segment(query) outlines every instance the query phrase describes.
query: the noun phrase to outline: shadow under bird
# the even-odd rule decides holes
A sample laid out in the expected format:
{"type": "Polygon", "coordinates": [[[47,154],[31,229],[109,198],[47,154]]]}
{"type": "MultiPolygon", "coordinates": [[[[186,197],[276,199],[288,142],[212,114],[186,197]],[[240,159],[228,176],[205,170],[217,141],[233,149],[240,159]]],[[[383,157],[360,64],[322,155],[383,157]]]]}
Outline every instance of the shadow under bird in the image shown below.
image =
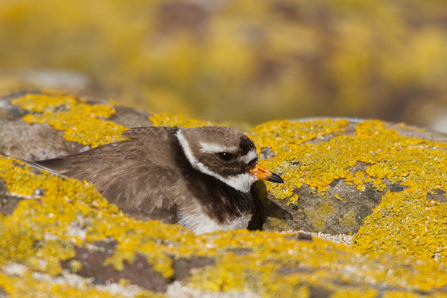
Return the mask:
{"type": "Polygon", "coordinates": [[[195,128],[143,127],[129,129],[123,135],[127,140],[98,147],[85,152],[60,158],[38,161],[34,163],[66,176],[88,181],[94,185],[103,196],[122,210],[133,217],[141,219],[154,219],[169,223],[175,223],[191,229],[198,234],[220,230],[241,229],[247,227],[254,209],[254,200],[250,191],[252,184],[259,179],[280,183],[284,183],[280,176],[258,165],[257,151],[253,142],[245,134],[232,128],[212,126],[195,128]]]}

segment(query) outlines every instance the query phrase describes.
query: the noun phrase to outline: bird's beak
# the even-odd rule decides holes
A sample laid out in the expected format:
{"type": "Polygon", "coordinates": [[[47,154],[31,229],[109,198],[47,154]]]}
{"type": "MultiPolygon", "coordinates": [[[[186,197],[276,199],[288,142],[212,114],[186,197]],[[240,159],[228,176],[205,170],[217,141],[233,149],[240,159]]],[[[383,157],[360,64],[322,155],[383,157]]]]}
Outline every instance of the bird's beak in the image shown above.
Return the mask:
{"type": "Polygon", "coordinates": [[[252,169],[248,171],[253,174],[259,179],[266,180],[271,182],[280,183],[284,183],[283,179],[278,175],[258,165],[257,165],[252,169]]]}

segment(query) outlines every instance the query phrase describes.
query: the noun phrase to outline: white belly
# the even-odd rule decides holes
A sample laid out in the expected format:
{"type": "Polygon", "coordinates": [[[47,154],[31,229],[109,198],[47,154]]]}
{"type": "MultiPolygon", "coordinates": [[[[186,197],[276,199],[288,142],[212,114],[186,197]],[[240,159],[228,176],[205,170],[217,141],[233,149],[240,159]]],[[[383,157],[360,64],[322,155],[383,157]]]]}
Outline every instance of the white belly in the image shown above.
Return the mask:
{"type": "Polygon", "coordinates": [[[209,233],[220,230],[226,230],[243,229],[247,228],[248,224],[252,217],[252,214],[245,214],[238,218],[234,220],[221,223],[211,218],[203,212],[201,207],[196,204],[196,208],[194,208],[193,212],[180,212],[180,219],[178,223],[179,224],[188,228],[192,230],[197,234],[209,233]]]}

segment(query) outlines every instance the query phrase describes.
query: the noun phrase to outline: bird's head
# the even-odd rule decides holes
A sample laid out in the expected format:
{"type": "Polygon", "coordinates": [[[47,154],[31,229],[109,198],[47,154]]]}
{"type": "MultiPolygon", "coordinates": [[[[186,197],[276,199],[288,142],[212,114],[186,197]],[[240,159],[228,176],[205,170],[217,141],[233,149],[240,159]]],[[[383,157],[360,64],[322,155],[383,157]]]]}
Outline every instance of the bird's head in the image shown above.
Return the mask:
{"type": "Polygon", "coordinates": [[[177,133],[177,137],[188,160],[195,169],[214,177],[232,187],[243,192],[249,192],[252,184],[259,179],[265,180],[278,183],[284,183],[280,176],[258,165],[258,161],[256,148],[253,142],[244,134],[236,129],[224,127],[212,126],[207,127],[189,128],[180,129],[177,133]]]}

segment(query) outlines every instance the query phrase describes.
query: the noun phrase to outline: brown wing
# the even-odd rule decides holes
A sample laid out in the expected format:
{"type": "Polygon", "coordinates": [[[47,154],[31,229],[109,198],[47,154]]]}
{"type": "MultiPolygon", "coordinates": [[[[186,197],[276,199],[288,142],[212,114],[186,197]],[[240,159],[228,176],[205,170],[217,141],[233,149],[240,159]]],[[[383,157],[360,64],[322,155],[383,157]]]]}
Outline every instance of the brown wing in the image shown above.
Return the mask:
{"type": "MultiPolygon", "coordinates": [[[[180,186],[179,175],[171,169],[164,167],[155,165],[134,167],[131,171],[120,172],[113,171],[109,179],[98,179],[94,184],[106,199],[117,205],[120,209],[136,218],[161,220],[168,223],[178,223],[177,215],[178,199],[180,195],[180,186]]],[[[107,169],[103,171],[107,176],[107,169]]]]}
{"type": "Polygon", "coordinates": [[[171,223],[177,223],[177,211],[178,199],[182,182],[179,174],[168,164],[173,161],[171,139],[177,129],[161,127],[132,128],[122,135],[133,140],[124,141],[98,147],[83,153],[56,159],[35,162],[41,166],[56,170],[59,174],[91,182],[102,193],[104,197],[124,211],[135,217],[142,219],[156,219],[171,223]]]}

